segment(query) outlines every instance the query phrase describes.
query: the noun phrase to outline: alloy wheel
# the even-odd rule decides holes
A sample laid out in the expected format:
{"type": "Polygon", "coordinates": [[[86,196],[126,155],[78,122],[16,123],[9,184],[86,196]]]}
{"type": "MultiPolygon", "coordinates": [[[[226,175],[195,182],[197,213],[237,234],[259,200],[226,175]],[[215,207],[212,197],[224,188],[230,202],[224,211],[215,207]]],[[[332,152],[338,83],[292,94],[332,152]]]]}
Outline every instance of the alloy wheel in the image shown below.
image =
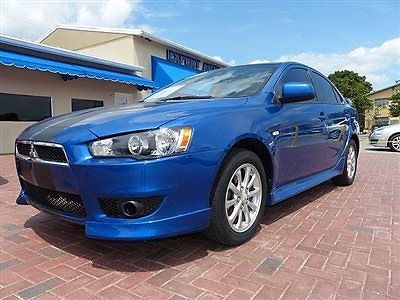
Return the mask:
{"type": "Polygon", "coordinates": [[[397,151],[400,151],[400,136],[396,136],[391,142],[392,143],[392,147],[397,151]]]}
{"type": "Polygon", "coordinates": [[[347,157],[347,174],[350,179],[354,176],[356,168],[356,151],[353,145],[350,145],[347,157]]]}
{"type": "Polygon", "coordinates": [[[231,228],[236,232],[244,232],[250,228],[257,218],[262,202],[262,183],[260,175],[258,171],[254,165],[247,163],[238,167],[230,179],[227,189],[225,199],[225,207],[227,220],[231,228]]]}

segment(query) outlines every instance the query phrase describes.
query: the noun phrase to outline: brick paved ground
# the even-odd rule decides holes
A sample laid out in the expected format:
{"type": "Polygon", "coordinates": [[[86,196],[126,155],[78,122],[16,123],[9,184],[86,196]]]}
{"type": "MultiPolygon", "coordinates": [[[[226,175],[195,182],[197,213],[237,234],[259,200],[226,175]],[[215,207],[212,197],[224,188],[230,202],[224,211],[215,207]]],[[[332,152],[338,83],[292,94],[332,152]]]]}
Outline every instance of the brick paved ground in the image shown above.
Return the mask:
{"type": "Polygon", "coordinates": [[[388,153],[361,153],[358,177],[354,185],[347,188],[337,188],[330,183],[326,183],[267,210],[260,230],[256,237],[241,247],[227,248],[216,245],[198,234],[189,236],[142,243],[128,243],[88,240],[79,226],[72,225],[41,213],[29,206],[16,206],[14,202],[19,192],[12,156],[0,156],[1,252],[0,268],[1,272],[0,289],[1,297],[28,299],[37,296],[43,299],[63,297],[74,299],[94,297],[120,299],[132,298],[177,299],[188,298],[211,299],[245,299],[249,298],[262,299],[330,299],[400,299],[400,155],[388,153]]]}

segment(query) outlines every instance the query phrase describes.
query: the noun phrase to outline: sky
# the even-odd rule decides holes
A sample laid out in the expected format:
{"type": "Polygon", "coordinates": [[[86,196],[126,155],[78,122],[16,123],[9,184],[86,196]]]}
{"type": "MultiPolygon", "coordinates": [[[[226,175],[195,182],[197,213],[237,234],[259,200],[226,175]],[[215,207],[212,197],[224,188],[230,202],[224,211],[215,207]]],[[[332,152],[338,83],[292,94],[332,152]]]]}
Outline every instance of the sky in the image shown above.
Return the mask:
{"type": "Polygon", "coordinates": [[[227,62],[235,65],[251,63],[277,61],[297,61],[311,66],[328,75],[336,70],[350,69],[366,77],[372,83],[375,90],[394,84],[396,80],[400,80],[400,1],[344,1],[340,0],[324,1],[263,1],[259,0],[235,1],[212,0],[199,1],[182,0],[178,1],[98,0],[74,1],[58,0],[36,1],[0,0],[0,34],[35,41],[55,25],[64,24],[124,28],[136,28],[146,30],[227,62]]]}

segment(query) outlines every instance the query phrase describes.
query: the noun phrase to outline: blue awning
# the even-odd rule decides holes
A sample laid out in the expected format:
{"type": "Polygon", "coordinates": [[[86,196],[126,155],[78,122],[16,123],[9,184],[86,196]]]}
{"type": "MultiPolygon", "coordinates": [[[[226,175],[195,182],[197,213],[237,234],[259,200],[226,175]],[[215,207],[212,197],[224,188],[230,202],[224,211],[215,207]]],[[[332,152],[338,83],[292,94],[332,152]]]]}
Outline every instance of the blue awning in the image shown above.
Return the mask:
{"type": "Polygon", "coordinates": [[[161,58],[152,56],[152,79],[158,83],[161,88],[171,83],[185,78],[199,73],[202,71],[189,68],[185,66],[177,64],[161,58]]]}
{"type": "Polygon", "coordinates": [[[80,78],[87,78],[110,81],[127,84],[131,84],[146,88],[156,88],[160,86],[157,83],[137,75],[123,73],[106,70],[85,66],[74,64],[43,58],[33,56],[4,50],[0,50],[0,63],[6,66],[10,66],[48,72],[80,78]]]}

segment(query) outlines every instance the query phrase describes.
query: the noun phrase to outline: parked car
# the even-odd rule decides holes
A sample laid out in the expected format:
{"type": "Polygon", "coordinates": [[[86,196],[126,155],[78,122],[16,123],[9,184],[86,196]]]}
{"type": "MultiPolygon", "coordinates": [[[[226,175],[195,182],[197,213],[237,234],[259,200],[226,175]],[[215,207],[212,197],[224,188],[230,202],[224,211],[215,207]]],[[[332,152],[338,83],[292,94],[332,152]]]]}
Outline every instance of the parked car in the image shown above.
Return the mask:
{"type": "Polygon", "coordinates": [[[30,127],[20,134],[16,142],[16,163],[22,189],[17,204],[29,204],[43,211],[55,214],[66,220],[84,224],[86,235],[92,238],[129,240],[144,240],[198,232],[203,232],[217,242],[229,245],[241,244],[253,236],[262,219],[265,207],[279,202],[330,179],[337,185],[345,186],[353,183],[356,174],[359,143],[355,125],[356,111],[348,105],[340,93],[326,77],[312,68],[296,63],[274,63],[229,67],[199,74],[171,85],[155,93],[137,104],[81,111],[45,120],[30,127]]]}
{"type": "Polygon", "coordinates": [[[391,125],[375,128],[369,136],[369,141],[372,146],[379,147],[387,147],[396,152],[400,152],[400,124],[395,124],[391,125]]]}

